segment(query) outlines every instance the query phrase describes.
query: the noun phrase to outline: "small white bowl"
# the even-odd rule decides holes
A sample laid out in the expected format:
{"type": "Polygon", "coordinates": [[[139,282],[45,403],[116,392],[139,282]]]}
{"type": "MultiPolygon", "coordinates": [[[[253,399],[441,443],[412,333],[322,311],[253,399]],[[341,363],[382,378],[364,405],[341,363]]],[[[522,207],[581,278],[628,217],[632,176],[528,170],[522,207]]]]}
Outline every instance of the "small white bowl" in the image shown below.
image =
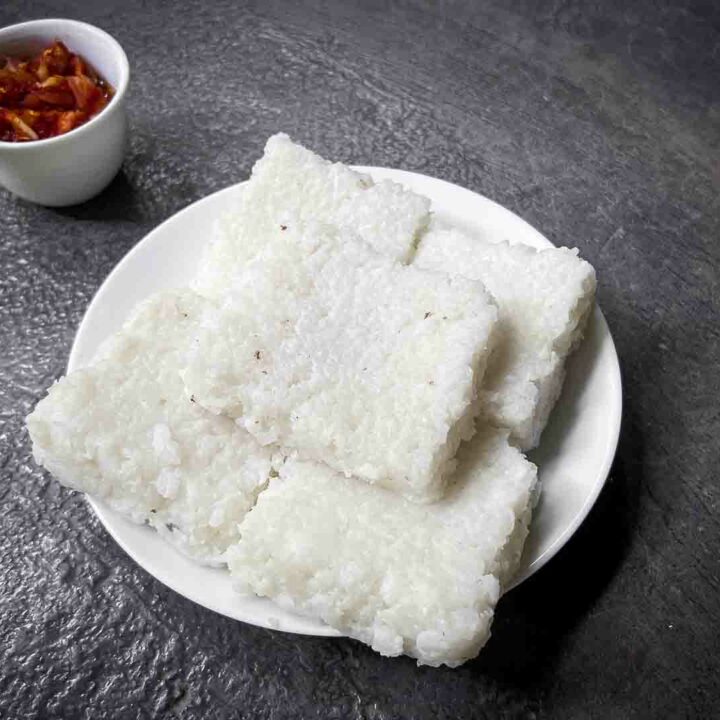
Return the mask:
{"type": "Polygon", "coordinates": [[[45,19],[21,23],[0,29],[0,55],[22,56],[37,53],[56,40],[64,42],[70,51],[81,55],[116,91],[109,104],[97,115],[82,126],[54,138],[16,143],[0,141],[0,184],[21,198],[46,206],[65,206],[80,203],[94,196],[108,185],[121,166],[127,143],[127,118],[125,110],[125,96],[129,78],[129,64],[125,53],[117,41],[104,31],[87,23],[65,19],[45,19]]]}

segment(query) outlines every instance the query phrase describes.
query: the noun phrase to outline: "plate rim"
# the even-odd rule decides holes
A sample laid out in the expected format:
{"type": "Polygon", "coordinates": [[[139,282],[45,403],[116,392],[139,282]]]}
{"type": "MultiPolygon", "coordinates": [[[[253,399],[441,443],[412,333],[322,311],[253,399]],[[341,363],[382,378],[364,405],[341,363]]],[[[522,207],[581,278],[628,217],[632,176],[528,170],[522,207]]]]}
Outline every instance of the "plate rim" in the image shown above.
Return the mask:
{"type": "Polygon", "coordinates": [[[614,360],[610,379],[614,392],[613,402],[617,405],[617,411],[612,418],[612,425],[609,431],[607,449],[597,475],[598,479],[573,521],[547,549],[521,572],[517,573],[505,589],[503,594],[513,589],[534,575],[548,563],[569,541],[585,520],[597,501],[608,480],[616,455],[622,424],[623,399],[622,394],[622,376],[616,346],[604,314],[596,301],[593,312],[595,322],[600,322],[603,333],[610,344],[609,349],[614,360]]]}
{"type": "MultiPolygon", "coordinates": [[[[607,483],[617,450],[621,430],[623,405],[621,369],[615,343],[608,324],[597,302],[594,303],[594,322],[599,322],[604,341],[609,343],[607,350],[614,361],[609,381],[613,389],[612,403],[616,411],[609,421],[607,445],[595,484],[572,521],[547,549],[519,572],[504,590],[503,594],[509,592],[543,568],[569,541],[587,517],[607,483]]],[[[67,374],[82,366],[80,360],[82,337],[86,323],[103,301],[115,279],[144,247],[153,242],[155,236],[163,233],[168,225],[176,223],[199,205],[226,194],[230,196],[249,181],[243,180],[203,196],[182,208],[151,229],[119,259],[97,289],[86,309],[76,330],[66,368],[67,374]]],[[[188,600],[226,617],[261,627],[302,635],[333,637],[343,637],[342,633],[319,621],[323,626],[311,629],[279,628],[269,621],[261,622],[256,619],[243,619],[235,615],[228,615],[227,611],[209,601],[189,597],[167,576],[159,577],[142,556],[135,553],[114,526],[106,521],[106,513],[115,513],[100,500],[85,494],[85,498],[104,529],[128,556],[144,570],[164,585],[188,600]]],[[[417,178],[440,185],[448,192],[455,194],[459,191],[470,199],[479,199],[501,213],[509,213],[537,238],[540,244],[549,247],[556,247],[547,237],[516,213],[482,194],[443,179],[416,172],[379,166],[353,165],[354,170],[372,175],[376,173],[382,177],[391,177],[402,184],[404,179],[417,178]]]]}

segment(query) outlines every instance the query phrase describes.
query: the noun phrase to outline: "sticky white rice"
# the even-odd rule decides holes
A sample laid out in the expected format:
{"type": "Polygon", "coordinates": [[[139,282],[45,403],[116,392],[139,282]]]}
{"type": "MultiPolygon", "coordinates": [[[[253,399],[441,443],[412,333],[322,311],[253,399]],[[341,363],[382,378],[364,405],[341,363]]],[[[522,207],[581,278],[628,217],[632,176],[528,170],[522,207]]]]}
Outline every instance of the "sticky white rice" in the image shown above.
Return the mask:
{"type": "Polygon", "coordinates": [[[341,163],[332,163],[294,142],[286,134],[277,134],[268,139],[263,157],[254,165],[251,177],[239,198],[237,206],[218,223],[212,240],[201,262],[194,285],[198,291],[210,297],[220,296],[229,285],[235,272],[264,247],[278,226],[313,222],[351,229],[377,251],[400,261],[408,260],[419,236],[429,221],[429,201],[393,182],[383,181],[376,183],[367,175],[356,172],[341,163]]]}
{"type": "Polygon", "coordinates": [[[486,241],[430,223],[429,201],[391,182],[382,182],[325,160],[280,134],[270,138],[233,210],[219,223],[190,290],[164,291],[141,303],[121,330],[106,343],[92,364],[56,382],[27,420],[35,458],[68,487],[88,493],[138,523],[147,523],[192,558],[204,563],[227,563],[240,590],[270,598],[287,609],[317,618],[389,656],[408,654],[423,664],[456,666],[475,656],[488,639],[496,603],[518,567],[538,491],[537,470],[518,450],[535,447],[562,386],[566,358],[581,339],[597,285],[592,267],[567,248],[543,250],[486,241]]]}
{"type": "Polygon", "coordinates": [[[206,408],[232,417],[263,444],[276,443],[296,450],[303,458],[322,462],[347,475],[355,475],[424,503],[441,497],[459,442],[472,434],[477,392],[491,347],[496,310],[480,283],[402,265],[378,254],[352,235],[329,228],[289,226],[277,230],[262,252],[246,265],[217,309],[206,312],[184,376],[187,389],[206,408]]]}
{"type": "Polygon", "coordinates": [[[249,435],[230,420],[207,412],[185,395],[179,373],[181,359],[193,337],[205,302],[191,291],[162,292],[139,305],[121,331],[104,346],[95,364],[70,374],[54,384],[27,420],[35,458],[64,485],[97,497],[135,522],[149,524],[184,551],[202,562],[223,563],[225,549],[238,539],[238,525],[267,481],[271,468],[271,449],[260,447],[249,435]]]}
{"type": "Polygon", "coordinates": [[[333,472],[324,465],[290,459],[282,467],[241,525],[241,540],[228,551],[228,565],[241,590],[269,597],[285,608],[319,618],[343,632],[366,643],[384,655],[409,654],[421,664],[455,666],[475,656],[489,637],[492,617],[503,586],[515,573],[528,529],[535,494],[536,468],[507,442],[503,431],[481,431],[470,446],[461,447],[460,462],[452,487],[440,502],[419,506],[385,490],[333,472]]]}
{"type": "Polygon", "coordinates": [[[535,249],[524,245],[494,244],[456,230],[432,229],[421,239],[413,265],[481,281],[496,301],[499,313],[497,345],[484,380],[481,402],[483,416],[492,423],[510,429],[513,441],[523,450],[536,446],[562,388],[566,358],[580,341],[594,301],[596,279],[593,267],[578,256],[577,250],[562,248],[535,249]]]}

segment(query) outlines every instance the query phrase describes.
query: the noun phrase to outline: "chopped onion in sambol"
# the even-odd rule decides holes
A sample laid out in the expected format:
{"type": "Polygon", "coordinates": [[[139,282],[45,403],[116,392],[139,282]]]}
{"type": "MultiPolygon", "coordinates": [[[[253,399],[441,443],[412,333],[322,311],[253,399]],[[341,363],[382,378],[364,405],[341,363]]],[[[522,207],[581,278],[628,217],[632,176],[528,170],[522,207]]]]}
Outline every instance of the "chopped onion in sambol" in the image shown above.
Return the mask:
{"type": "Polygon", "coordinates": [[[11,142],[21,142],[45,139],[66,133],[83,124],[103,110],[111,100],[114,92],[113,88],[89,66],[82,57],[69,51],[62,42],[57,41],[29,60],[0,55],[0,141],[11,142]]]}

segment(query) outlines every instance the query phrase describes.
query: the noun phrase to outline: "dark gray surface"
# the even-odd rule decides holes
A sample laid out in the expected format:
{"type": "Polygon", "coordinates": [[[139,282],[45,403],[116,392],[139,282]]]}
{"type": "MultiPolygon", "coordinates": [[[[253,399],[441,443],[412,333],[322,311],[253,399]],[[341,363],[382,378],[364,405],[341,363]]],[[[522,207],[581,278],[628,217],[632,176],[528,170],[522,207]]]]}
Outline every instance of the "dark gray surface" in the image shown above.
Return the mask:
{"type": "Polygon", "coordinates": [[[100,197],[80,207],[58,211],[35,207],[0,192],[1,463],[0,506],[0,718],[168,717],[493,718],[708,718],[718,713],[718,591],[719,338],[720,182],[720,7],[715,3],[531,2],[334,3],[171,3],[13,0],[0,5],[0,25],[41,16],[80,17],[108,29],[125,46],[132,65],[132,146],[121,174],[100,197]],[[252,628],[203,610],[168,590],[135,566],[112,541],[79,497],[63,490],[32,463],[22,418],[63,370],[77,324],[97,287],[122,255],[152,227],[189,202],[246,176],[267,135],[281,129],[334,159],[421,171],[480,191],[520,214],[559,244],[577,245],[598,270],[600,301],[617,342],[625,383],[624,429],[612,478],[584,526],[556,560],[501,602],[492,639],[480,658],[457,670],[417,668],[409,659],[387,660],[352,641],[303,638],[252,628]]]}

